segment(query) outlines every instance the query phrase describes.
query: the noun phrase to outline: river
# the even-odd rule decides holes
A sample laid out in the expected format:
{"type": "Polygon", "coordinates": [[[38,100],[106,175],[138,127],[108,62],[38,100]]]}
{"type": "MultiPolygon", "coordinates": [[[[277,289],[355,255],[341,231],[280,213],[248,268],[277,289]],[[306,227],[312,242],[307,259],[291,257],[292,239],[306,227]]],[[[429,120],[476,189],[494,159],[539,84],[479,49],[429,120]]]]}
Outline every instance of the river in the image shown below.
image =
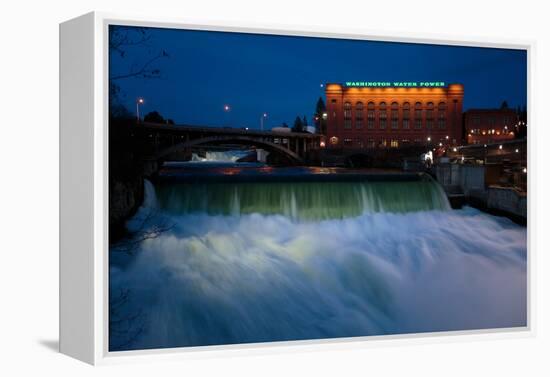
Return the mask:
{"type": "Polygon", "coordinates": [[[397,334],[526,326],[527,312],[527,233],[525,228],[506,219],[489,215],[468,207],[452,211],[439,185],[427,177],[401,176],[322,169],[293,168],[279,169],[256,164],[241,165],[232,160],[168,164],[155,184],[145,181],[145,203],[127,226],[133,237],[110,247],[110,351],[126,350],[397,334]]]}

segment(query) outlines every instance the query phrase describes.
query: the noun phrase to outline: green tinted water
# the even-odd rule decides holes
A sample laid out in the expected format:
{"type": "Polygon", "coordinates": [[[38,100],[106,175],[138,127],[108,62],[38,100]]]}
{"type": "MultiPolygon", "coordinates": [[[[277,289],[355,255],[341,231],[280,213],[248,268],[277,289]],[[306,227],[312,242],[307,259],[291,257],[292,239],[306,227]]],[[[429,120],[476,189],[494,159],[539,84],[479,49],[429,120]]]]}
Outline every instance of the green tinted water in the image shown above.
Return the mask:
{"type": "Polygon", "coordinates": [[[417,181],[401,182],[301,182],[267,183],[204,183],[160,185],[157,189],[158,204],[162,210],[175,214],[204,213],[212,215],[236,215],[258,213],[267,215],[280,214],[294,219],[315,220],[354,217],[365,213],[384,212],[400,213],[433,210],[449,210],[448,201],[441,187],[429,178],[417,181]]]}

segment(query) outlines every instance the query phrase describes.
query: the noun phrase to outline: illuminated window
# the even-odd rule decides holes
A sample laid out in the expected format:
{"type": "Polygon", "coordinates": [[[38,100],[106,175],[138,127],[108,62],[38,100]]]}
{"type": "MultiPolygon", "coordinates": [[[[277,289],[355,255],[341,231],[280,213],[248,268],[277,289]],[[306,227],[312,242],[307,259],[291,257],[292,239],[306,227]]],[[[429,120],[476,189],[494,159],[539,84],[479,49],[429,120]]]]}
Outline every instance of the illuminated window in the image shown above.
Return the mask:
{"type": "Polygon", "coordinates": [[[429,102],[427,103],[426,116],[426,127],[427,129],[431,129],[433,128],[434,120],[434,106],[433,102],[429,102]]]}
{"type": "Polygon", "coordinates": [[[387,145],[387,140],[385,139],[381,139],[383,140],[380,140],[379,146],[385,148],[387,145]]]}
{"type": "Polygon", "coordinates": [[[387,124],[387,111],[386,104],[385,102],[381,102],[379,106],[379,113],[380,129],[385,129],[387,124]]]}
{"type": "Polygon", "coordinates": [[[355,125],[357,129],[361,129],[363,126],[363,104],[362,102],[358,102],[356,103],[355,112],[355,125]]]}
{"type": "Polygon", "coordinates": [[[395,148],[399,147],[399,141],[396,139],[392,139],[391,138],[390,147],[395,148]]]}
{"type": "Polygon", "coordinates": [[[353,140],[349,138],[345,138],[343,141],[344,146],[352,146],[353,142],[353,140]]]}
{"type": "Polygon", "coordinates": [[[446,106],[445,102],[440,102],[438,105],[438,128],[441,129],[445,129],[446,127],[446,106]]]}
{"type": "Polygon", "coordinates": [[[331,144],[335,145],[338,144],[338,138],[334,136],[330,138],[330,140],[331,144]]]}
{"type": "Polygon", "coordinates": [[[373,129],[374,128],[375,120],[375,112],[374,107],[375,109],[375,105],[373,102],[369,102],[367,106],[367,126],[369,129],[373,129]]]}
{"type": "Polygon", "coordinates": [[[396,102],[392,102],[391,107],[391,125],[392,129],[397,129],[398,127],[399,114],[398,107],[398,103],[396,102]]]}
{"type": "Polygon", "coordinates": [[[415,105],[415,129],[421,129],[422,127],[422,106],[421,102],[416,102],[415,105]]]}
{"type": "Polygon", "coordinates": [[[350,129],[351,127],[352,109],[351,111],[352,106],[350,102],[345,102],[344,105],[344,128],[346,129],[350,129]]]}
{"type": "Polygon", "coordinates": [[[406,101],[403,105],[403,129],[409,129],[410,127],[410,120],[409,122],[410,114],[410,104],[407,102],[406,101]]]}

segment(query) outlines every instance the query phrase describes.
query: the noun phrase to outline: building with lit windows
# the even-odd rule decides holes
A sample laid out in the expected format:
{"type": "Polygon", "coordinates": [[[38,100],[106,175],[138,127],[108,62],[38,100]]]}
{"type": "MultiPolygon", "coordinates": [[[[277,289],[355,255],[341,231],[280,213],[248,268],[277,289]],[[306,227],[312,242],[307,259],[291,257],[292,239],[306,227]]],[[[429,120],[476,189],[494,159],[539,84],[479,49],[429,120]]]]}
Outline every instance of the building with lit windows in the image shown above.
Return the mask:
{"type": "Polygon", "coordinates": [[[441,144],[450,145],[461,144],[463,135],[462,109],[464,89],[461,84],[447,84],[443,82],[348,82],[341,84],[326,84],[327,123],[326,132],[326,148],[338,149],[398,148],[413,145],[441,144]]]}
{"type": "Polygon", "coordinates": [[[514,110],[507,108],[501,109],[473,109],[467,110],[464,114],[464,119],[465,129],[467,133],[466,139],[468,144],[487,144],[496,143],[501,141],[514,139],[518,124],[519,119],[518,115],[514,110]]]}

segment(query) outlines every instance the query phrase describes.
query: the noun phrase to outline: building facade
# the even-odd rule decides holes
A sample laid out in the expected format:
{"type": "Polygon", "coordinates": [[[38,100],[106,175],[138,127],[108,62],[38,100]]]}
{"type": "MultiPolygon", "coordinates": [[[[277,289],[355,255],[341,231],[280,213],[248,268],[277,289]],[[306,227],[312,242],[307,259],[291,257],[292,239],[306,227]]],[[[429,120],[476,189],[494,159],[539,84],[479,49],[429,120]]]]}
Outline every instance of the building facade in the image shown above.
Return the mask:
{"type": "Polygon", "coordinates": [[[486,144],[497,143],[501,141],[514,139],[519,120],[518,114],[513,109],[504,108],[502,109],[470,109],[465,112],[464,117],[465,129],[467,133],[467,144],[486,144]]]}
{"type": "Polygon", "coordinates": [[[368,82],[350,82],[343,84],[326,84],[327,123],[326,132],[326,147],[337,149],[397,148],[412,145],[454,145],[461,144],[463,136],[462,110],[464,89],[461,84],[446,84],[442,82],[410,83],[368,82]]]}

